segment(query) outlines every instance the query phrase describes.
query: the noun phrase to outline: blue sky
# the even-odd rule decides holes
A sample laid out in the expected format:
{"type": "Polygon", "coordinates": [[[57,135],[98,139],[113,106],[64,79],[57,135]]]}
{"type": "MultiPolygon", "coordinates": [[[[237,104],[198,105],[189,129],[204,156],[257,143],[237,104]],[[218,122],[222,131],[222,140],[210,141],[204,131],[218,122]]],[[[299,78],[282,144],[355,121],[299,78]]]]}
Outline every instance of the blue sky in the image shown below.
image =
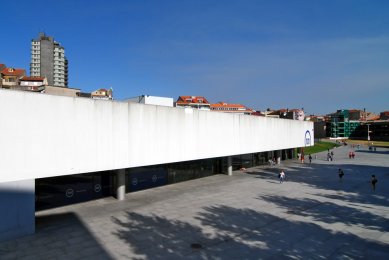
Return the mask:
{"type": "Polygon", "coordinates": [[[307,114],[325,114],[340,109],[366,109],[375,113],[389,109],[389,1],[383,0],[242,0],[232,1],[200,0],[154,1],[132,0],[89,1],[83,0],[50,1],[38,0],[30,1],[21,0],[17,1],[2,1],[0,6],[2,25],[0,45],[0,62],[12,67],[21,67],[29,71],[30,53],[30,42],[42,30],[64,46],[69,63],[69,86],[87,91],[112,87],[117,100],[144,94],[176,98],[180,95],[204,95],[211,102],[223,101],[242,104],[258,110],[269,108],[304,108],[307,114]]]}

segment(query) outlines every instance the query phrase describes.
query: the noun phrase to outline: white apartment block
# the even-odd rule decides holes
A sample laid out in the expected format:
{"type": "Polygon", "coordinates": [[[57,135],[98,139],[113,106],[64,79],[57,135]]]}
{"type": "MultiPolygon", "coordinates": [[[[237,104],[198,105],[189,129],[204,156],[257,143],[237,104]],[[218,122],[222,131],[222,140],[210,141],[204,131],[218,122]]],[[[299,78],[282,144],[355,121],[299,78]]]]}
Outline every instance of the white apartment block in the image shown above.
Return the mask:
{"type": "Polygon", "coordinates": [[[31,54],[30,75],[34,77],[46,77],[50,86],[68,87],[68,64],[67,60],[65,56],[65,51],[63,47],[51,37],[47,36],[43,33],[40,33],[38,38],[32,40],[31,45],[31,54]]]}

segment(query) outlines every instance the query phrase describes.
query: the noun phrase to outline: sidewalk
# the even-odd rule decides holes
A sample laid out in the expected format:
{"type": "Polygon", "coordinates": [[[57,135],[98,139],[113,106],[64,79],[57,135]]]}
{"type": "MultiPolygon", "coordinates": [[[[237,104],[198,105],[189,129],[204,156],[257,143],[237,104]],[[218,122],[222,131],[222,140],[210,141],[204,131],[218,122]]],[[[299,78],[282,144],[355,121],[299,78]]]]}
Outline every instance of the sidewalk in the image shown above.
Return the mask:
{"type": "Polygon", "coordinates": [[[283,259],[287,258],[302,259],[353,259],[357,258],[374,259],[387,259],[389,254],[389,149],[380,149],[376,153],[368,152],[367,148],[357,151],[355,160],[348,159],[349,147],[334,148],[335,162],[325,161],[327,151],[319,154],[312,164],[302,164],[294,160],[287,161],[276,167],[263,166],[251,168],[244,172],[236,171],[233,176],[219,175],[128,194],[125,201],[117,201],[111,198],[44,211],[37,213],[37,229],[36,234],[15,240],[0,243],[0,259],[148,259],[283,259]],[[377,190],[373,192],[369,183],[371,173],[378,177],[377,190]],[[286,181],[280,185],[277,176],[281,168],[286,172],[286,181]],[[343,168],[345,175],[340,183],[338,178],[338,168],[343,168]]]}

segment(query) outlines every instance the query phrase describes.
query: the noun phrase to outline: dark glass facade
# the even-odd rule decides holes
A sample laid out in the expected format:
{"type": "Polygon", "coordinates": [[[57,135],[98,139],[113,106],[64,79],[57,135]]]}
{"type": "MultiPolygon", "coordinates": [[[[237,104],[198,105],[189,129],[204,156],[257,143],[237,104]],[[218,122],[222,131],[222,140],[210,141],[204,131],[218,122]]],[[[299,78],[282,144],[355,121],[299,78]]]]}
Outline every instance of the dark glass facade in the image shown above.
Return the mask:
{"type": "MultiPolygon", "coordinates": [[[[107,171],[47,178],[36,179],[36,211],[77,203],[84,202],[101,198],[115,195],[115,176],[116,172],[114,171],[107,171]]],[[[217,158],[190,161],[126,169],[126,192],[134,192],[189,180],[210,176],[214,174],[227,173],[227,157],[217,158]]],[[[283,150],[233,156],[232,161],[233,170],[237,170],[267,164],[269,159],[280,157],[282,160],[293,157],[293,148],[287,150],[283,150]]]]}
{"type": "Polygon", "coordinates": [[[104,172],[100,172],[65,176],[46,178],[36,179],[35,185],[36,203],[36,210],[42,210],[71,204],[78,203],[110,196],[113,194],[113,176],[112,171],[108,171],[104,172]]]}

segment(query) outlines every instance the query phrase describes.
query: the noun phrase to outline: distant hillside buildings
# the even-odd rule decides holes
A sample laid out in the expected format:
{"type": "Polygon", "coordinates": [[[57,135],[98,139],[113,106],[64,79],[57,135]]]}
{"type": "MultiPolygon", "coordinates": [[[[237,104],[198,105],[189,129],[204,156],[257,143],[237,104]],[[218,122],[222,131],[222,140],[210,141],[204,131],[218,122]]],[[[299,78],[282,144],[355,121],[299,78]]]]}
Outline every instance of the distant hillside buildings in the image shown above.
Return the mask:
{"type": "MultiPolygon", "coordinates": [[[[305,116],[304,109],[287,109],[272,110],[270,108],[263,112],[257,111],[241,104],[224,102],[210,103],[204,96],[179,96],[175,103],[172,98],[142,95],[140,96],[128,99],[126,101],[160,106],[190,108],[208,111],[280,118],[295,120],[306,120],[315,122],[315,138],[322,138],[328,137],[333,138],[350,138],[363,139],[370,138],[378,140],[389,140],[389,111],[382,112],[379,116],[364,110],[350,109],[337,110],[336,112],[323,116],[305,116]]],[[[81,89],[68,87],[68,61],[65,55],[65,48],[52,37],[48,36],[44,33],[40,33],[37,38],[31,41],[31,53],[30,76],[26,75],[26,70],[21,68],[6,67],[6,64],[0,64],[0,88],[35,92],[56,95],[97,99],[104,100],[113,100],[113,93],[112,88],[101,88],[91,92],[82,92],[81,89]]]]}
{"type": "Polygon", "coordinates": [[[4,64],[0,64],[0,88],[43,93],[48,94],[75,97],[81,97],[97,99],[112,100],[113,98],[113,92],[111,88],[109,89],[102,88],[92,92],[93,93],[85,93],[80,90],[81,89],[68,87],[68,61],[65,55],[65,48],[55,41],[53,37],[40,33],[37,38],[31,41],[31,53],[30,76],[27,76],[25,69],[9,67],[4,64]]]}
{"type": "Polygon", "coordinates": [[[314,126],[315,138],[345,138],[365,140],[389,141],[389,122],[388,118],[389,112],[387,111],[381,112],[379,116],[373,113],[364,110],[350,109],[342,109],[322,117],[312,116],[308,117],[310,121],[315,121],[314,126]]]}

